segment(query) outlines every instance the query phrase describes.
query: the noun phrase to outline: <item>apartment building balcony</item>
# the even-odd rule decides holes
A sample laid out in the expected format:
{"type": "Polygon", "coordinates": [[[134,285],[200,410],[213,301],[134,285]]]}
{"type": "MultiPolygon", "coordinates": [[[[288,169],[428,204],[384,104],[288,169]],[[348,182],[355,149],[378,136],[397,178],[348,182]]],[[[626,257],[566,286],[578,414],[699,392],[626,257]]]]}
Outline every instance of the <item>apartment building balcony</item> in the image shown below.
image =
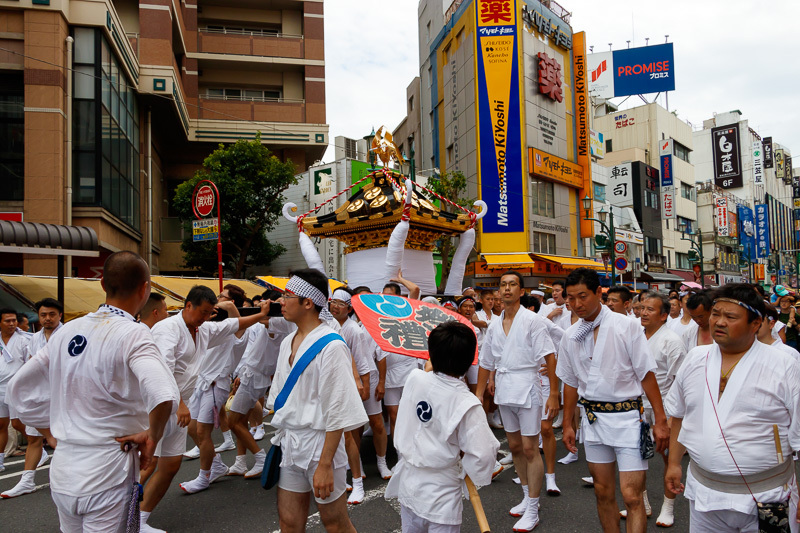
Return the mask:
{"type": "Polygon", "coordinates": [[[304,99],[234,96],[200,94],[199,118],[213,120],[241,120],[246,121],[302,123],[306,122],[306,104],[304,99]]]}
{"type": "Polygon", "coordinates": [[[305,59],[305,43],[303,35],[288,34],[259,30],[234,29],[223,27],[219,28],[202,28],[198,30],[198,53],[204,53],[262,57],[277,57],[299,59],[305,59]]]}

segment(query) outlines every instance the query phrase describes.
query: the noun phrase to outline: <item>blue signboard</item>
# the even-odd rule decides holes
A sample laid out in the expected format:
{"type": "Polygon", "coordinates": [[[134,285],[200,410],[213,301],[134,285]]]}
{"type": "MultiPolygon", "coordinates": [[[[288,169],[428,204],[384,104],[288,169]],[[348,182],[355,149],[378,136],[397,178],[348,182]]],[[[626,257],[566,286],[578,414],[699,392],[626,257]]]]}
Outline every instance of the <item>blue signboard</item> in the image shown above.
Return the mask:
{"type": "Polygon", "coordinates": [[[749,258],[754,261],[757,257],[756,236],[756,231],[755,222],[753,216],[753,211],[748,207],[741,204],[737,206],[738,211],[739,231],[740,241],[744,248],[744,257],[748,257],[749,250],[749,258]]]}
{"type": "Polygon", "coordinates": [[[756,241],[758,258],[767,258],[770,253],[769,219],[767,204],[755,204],[755,211],[756,241]]]}
{"type": "Polygon", "coordinates": [[[672,43],[613,51],[614,96],[624,96],[662,92],[675,90],[675,74],[673,48],[672,43]]]}
{"type": "Polygon", "coordinates": [[[668,187],[673,185],[672,162],[672,155],[660,155],[661,177],[661,187],[668,187]]]}

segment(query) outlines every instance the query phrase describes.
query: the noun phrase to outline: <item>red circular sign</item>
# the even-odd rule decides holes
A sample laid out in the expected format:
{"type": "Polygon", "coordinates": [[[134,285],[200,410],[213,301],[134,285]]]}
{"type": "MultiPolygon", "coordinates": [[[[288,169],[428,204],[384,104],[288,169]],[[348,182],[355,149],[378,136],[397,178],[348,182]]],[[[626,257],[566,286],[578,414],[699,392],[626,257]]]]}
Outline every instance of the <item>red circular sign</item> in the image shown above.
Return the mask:
{"type": "Polygon", "coordinates": [[[206,216],[210,214],[214,207],[214,194],[212,188],[204,184],[197,192],[195,198],[195,206],[197,211],[200,216],[206,216]]]}

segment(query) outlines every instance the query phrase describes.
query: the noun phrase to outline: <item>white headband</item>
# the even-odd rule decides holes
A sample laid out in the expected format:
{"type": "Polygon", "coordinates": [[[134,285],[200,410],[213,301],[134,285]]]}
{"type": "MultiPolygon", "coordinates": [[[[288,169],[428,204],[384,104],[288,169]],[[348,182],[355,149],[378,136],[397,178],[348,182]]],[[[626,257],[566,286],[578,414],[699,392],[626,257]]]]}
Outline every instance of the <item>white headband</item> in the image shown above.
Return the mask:
{"type": "Polygon", "coordinates": [[[351,302],[351,295],[347,291],[340,289],[336,289],[333,293],[331,300],[340,300],[348,304],[352,303],[351,302]]]}
{"type": "Polygon", "coordinates": [[[542,296],[542,297],[544,296],[544,292],[537,290],[532,290],[531,293],[533,295],[542,296]]]}
{"type": "Polygon", "coordinates": [[[292,276],[288,282],[285,291],[299,297],[308,298],[316,305],[326,309],[327,306],[327,299],[323,293],[320,290],[298,276],[292,276]]]}

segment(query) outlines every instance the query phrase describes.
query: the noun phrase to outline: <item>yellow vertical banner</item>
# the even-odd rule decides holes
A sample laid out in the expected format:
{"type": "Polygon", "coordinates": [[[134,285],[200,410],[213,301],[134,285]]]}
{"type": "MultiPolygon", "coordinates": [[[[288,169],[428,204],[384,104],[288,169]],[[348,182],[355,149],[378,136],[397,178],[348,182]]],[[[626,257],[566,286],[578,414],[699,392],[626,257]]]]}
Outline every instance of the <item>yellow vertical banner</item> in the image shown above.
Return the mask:
{"type": "Polygon", "coordinates": [[[583,186],[578,191],[577,203],[581,229],[580,234],[582,238],[593,237],[593,223],[584,219],[582,200],[586,195],[593,199],[593,189],[591,169],[590,144],[590,120],[591,106],[588,91],[585,32],[573,33],[573,65],[575,96],[575,105],[577,140],[577,164],[583,168],[583,186]]]}

